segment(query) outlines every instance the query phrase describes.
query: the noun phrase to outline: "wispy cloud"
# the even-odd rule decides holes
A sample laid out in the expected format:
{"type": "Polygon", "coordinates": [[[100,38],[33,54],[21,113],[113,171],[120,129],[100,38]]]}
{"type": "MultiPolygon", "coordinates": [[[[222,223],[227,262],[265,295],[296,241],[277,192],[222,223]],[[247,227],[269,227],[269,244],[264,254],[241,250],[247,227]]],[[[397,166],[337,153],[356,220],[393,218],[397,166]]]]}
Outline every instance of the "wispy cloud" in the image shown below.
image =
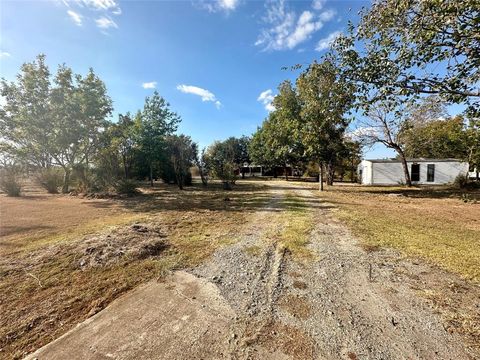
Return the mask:
{"type": "MultiPolygon", "coordinates": [[[[263,19],[267,27],[262,30],[255,43],[256,46],[261,46],[265,50],[280,50],[291,49],[311,38],[312,35],[323,27],[324,23],[331,20],[336,14],[334,10],[328,10],[321,12],[306,10],[299,15],[294,11],[288,8],[285,0],[275,1],[271,1],[266,4],[266,14],[263,19]]],[[[315,2],[312,5],[315,9],[321,6],[315,2]]]]}
{"type": "Polygon", "coordinates": [[[221,11],[229,13],[229,12],[233,11],[237,8],[240,3],[240,0],[203,0],[205,1],[196,2],[196,5],[203,9],[205,9],[210,12],[217,12],[221,11]]]}
{"type": "Polygon", "coordinates": [[[113,13],[117,12],[121,13],[121,10],[118,3],[114,0],[74,0],[78,3],[91,9],[96,10],[110,11],[113,13]]]}
{"type": "Polygon", "coordinates": [[[205,102],[213,102],[217,108],[218,110],[222,105],[220,101],[219,101],[213,93],[206,89],[201,88],[196,86],[182,84],[177,86],[178,90],[184,93],[193,94],[198,96],[201,97],[202,101],[205,102]]]}
{"type": "Polygon", "coordinates": [[[118,28],[118,26],[115,22],[115,21],[108,17],[104,16],[101,17],[95,20],[97,27],[101,28],[101,29],[118,28]]]}
{"type": "Polygon", "coordinates": [[[0,58],[6,58],[11,57],[11,54],[5,51],[0,51],[0,58]]]}
{"type": "Polygon", "coordinates": [[[148,82],[142,83],[142,87],[145,89],[152,89],[156,88],[157,82],[155,81],[151,81],[153,82],[148,82]]]}
{"type": "Polygon", "coordinates": [[[95,18],[95,23],[105,34],[107,29],[112,28],[118,28],[117,24],[112,18],[123,13],[117,0],[58,0],[68,8],[67,13],[71,19],[77,26],[81,26],[85,23],[90,22],[95,18]]]}
{"type": "Polygon", "coordinates": [[[275,110],[275,108],[272,104],[272,102],[274,98],[273,91],[270,89],[268,89],[264,91],[258,96],[257,101],[261,102],[264,106],[266,110],[270,112],[275,110]]]}
{"type": "Polygon", "coordinates": [[[67,13],[73,22],[78,26],[82,26],[82,15],[72,10],[68,10],[67,13]]]}
{"type": "Polygon", "coordinates": [[[318,41],[316,48],[314,50],[321,51],[328,49],[332,44],[342,33],[341,31],[337,31],[330,33],[328,36],[318,41]]]}

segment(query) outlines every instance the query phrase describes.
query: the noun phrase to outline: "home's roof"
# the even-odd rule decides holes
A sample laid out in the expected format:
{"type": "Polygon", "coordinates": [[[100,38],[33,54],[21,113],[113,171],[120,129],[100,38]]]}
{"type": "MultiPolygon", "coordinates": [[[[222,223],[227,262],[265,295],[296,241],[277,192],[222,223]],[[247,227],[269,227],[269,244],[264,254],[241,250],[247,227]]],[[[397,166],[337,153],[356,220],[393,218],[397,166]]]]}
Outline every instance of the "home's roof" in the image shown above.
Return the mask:
{"type": "MultiPolygon", "coordinates": [[[[462,162],[461,160],[453,158],[437,159],[417,158],[413,158],[411,159],[407,159],[407,162],[462,162]]],[[[365,161],[368,161],[374,163],[397,163],[402,161],[400,160],[395,158],[391,158],[389,159],[365,159],[365,161]]]]}

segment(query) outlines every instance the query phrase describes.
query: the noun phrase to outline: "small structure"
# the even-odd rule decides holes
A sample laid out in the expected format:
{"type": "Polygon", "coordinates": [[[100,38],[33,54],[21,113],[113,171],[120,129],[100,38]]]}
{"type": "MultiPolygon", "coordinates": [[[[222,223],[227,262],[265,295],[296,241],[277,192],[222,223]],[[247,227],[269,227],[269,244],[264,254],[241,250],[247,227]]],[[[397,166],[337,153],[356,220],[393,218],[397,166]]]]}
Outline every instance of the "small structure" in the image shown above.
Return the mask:
{"type": "MultiPolygon", "coordinates": [[[[407,159],[407,163],[412,183],[418,185],[436,185],[452,183],[459,174],[467,175],[469,168],[468,163],[455,159],[421,159],[407,159]]],[[[405,177],[402,162],[398,159],[371,159],[369,160],[364,160],[359,164],[357,169],[359,178],[362,185],[397,185],[405,183],[405,177]]]]}

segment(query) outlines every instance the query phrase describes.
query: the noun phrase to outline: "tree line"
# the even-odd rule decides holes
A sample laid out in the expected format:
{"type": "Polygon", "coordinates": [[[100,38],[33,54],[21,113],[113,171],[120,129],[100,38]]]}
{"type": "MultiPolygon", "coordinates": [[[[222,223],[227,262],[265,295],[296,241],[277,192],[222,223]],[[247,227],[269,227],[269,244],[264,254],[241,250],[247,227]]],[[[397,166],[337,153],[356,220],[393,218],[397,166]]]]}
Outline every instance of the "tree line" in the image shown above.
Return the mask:
{"type": "Polygon", "coordinates": [[[85,76],[75,73],[65,65],[60,65],[53,77],[45,61],[45,55],[39,55],[34,61],[23,65],[14,82],[1,81],[0,88],[4,103],[0,109],[0,125],[1,133],[0,146],[3,176],[2,181],[14,193],[20,191],[18,182],[11,178],[28,175],[35,177],[49,192],[56,193],[60,188],[63,193],[69,192],[73,182],[79,191],[97,191],[113,187],[122,192],[134,191],[136,186],[132,179],[148,178],[151,184],[157,178],[176,184],[181,188],[191,182],[190,167],[198,157],[198,147],[189,136],[174,134],[182,118],[170,108],[170,104],[155,91],[152,96],[146,98],[143,108],[134,114],[119,114],[116,123],[110,120],[113,108],[104,83],[91,68],[85,76]]]}
{"type": "Polygon", "coordinates": [[[292,70],[302,70],[295,81],[282,81],[272,104],[274,109],[251,137],[231,138],[216,142],[200,152],[198,146],[189,136],[176,134],[181,118],[157,92],[146,98],[143,108],[134,113],[119,114],[118,121],[110,121],[113,106],[105,85],[91,68],[86,75],[75,74],[67,65],[60,65],[55,74],[51,74],[43,55],[22,66],[15,82],[1,81],[0,89],[4,102],[0,108],[0,159],[2,163],[2,184],[10,186],[12,193],[19,193],[18,184],[13,180],[20,173],[33,174],[48,191],[55,192],[59,188],[66,194],[75,183],[76,188],[85,191],[114,188],[121,192],[135,191],[134,179],[149,179],[151,186],[158,177],[181,188],[191,183],[191,167],[195,165],[205,186],[211,176],[221,179],[228,190],[238,175],[244,175],[244,164],[255,164],[274,169],[284,168],[283,173],[288,177],[287,167],[297,167],[311,174],[318,173],[322,190],[324,177],[331,186],[336,176],[343,178],[347,169],[353,172],[365,146],[380,143],[394,150],[403,164],[406,185],[411,185],[407,157],[453,157],[468,161],[472,168],[480,169],[480,51],[478,38],[480,13],[477,0],[454,1],[416,0],[379,0],[361,11],[358,24],[350,23],[346,33],[337,38],[325,55],[307,66],[300,64],[292,66],[292,70]],[[446,105],[459,104],[465,111],[453,117],[447,114],[446,105]]]}
{"type": "Polygon", "coordinates": [[[322,176],[326,171],[327,183],[332,184],[336,166],[352,157],[363,147],[379,143],[395,151],[403,166],[407,185],[412,186],[406,158],[417,157],[457,158],[469,163],[472,168],[480,169],[480,51],[478,36],[480,32],[480,8],[477,0],[456,1],[414,0],[379,0],[361,11],[359,24],[350,23],[346,33],[338,37],[329,50],[319,61],[306,66],[299,64],[292,66],[291,70],[303,70],[294,83],[286,81],[278,86],[278,93],[272,104],[275,109],[252,137],[252,156],[257,162],[284,164],[307,160],[318,164],[322,176]],[[459,104],[465,109],[462,114],[451,118],[446,111],[446,105],[459,104]],[[346,130],[354,119],[358,129],[346,130]]]}

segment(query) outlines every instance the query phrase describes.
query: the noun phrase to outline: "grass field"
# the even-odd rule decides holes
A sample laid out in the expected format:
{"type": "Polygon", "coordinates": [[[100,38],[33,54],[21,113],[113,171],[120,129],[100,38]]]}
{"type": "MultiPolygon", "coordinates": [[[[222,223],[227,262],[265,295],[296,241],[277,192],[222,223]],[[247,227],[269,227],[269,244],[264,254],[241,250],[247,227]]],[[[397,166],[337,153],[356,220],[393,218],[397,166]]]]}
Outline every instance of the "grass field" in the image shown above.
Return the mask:
{"type": "MultiPolygon", "coordinates": [[[[205,260],[217,249],[252,231],[248,224],[259,210],[266,211],[264,241],[279,243],[291,252],[294,258],[308,261],[311,256],[306,246],[315,223],[315,201],[301,195],[305,191],[318,185],[305,183],[293,190],[293,183],[253,181],[239,181],[232,191],[224,192],[219,184],[212,183],[207,189],[198,184],[180,192],[175,186],[162,185],[142,188],[142,194],[131,198],[97,199],[44,194],[33,189],[20,198],[10,198],[0,195],[1,218],[0,255],[0,357],[19,358],[61,335],[73,326],[101,310],[117,297],[141,283],[161,277],[169,270],[194,266],[205,260]],[[282,194],[275,199],[275,191],[282,194]]],[[[478,198],[479,193],[470,193],[463,202],[459,192],[442,189],[433,192],[424,189],[382,188],[351,186],[335,186],[317,195],[336,206],[333,210],[361,240],[364,247],[372,251],[379,247],[392,247],[407,255],[423,259],[475,282],[480,281],[480,205],[469,200],[478,198]]],[[[262,246],[252,246],[246,250],[253,256],[261,252],[262,246]]]]}
{"type": "Polygon", "coordinates": [[[161,276],[168,270],[196,265],[211,254],[218,247],[228,243],[241,231],[249,216],[269,200],[261,181],[237,184],[233,191],[227,193],[221,190],[220,184],[212,184],[206,189],[199,185],[180,191],[174,186],[161,185],[143,189],[143,194],[129,199],[92,200],[74,197],[27,192],[22,198],[10,198],[0,195],[0,202],[2,214],[0,252],[0,292],[2,296],[0,303],[0,356],[19,358],[56,338],[77,323],[99,311],[118,296],[141,283],[161,276]],[[126,255],[117,249],[117,243],[109,246],[110,239],[117,241],[128,241],[132,239],[142,239],[142,228],[136,232],[129,226],[133,223],[145,223],[154,224],[160,243],[145,243],[140,252],[126,255]],[[143,256],[146,250],[154,255],[161,251],[161,256],[143,256]],[[80,266],[85,260],[95,266],[80,266]]]}
{"type": "Polygon", "coordinates": [[[480,282],[480,211],[479,192],[470,192],[465,195],[461,191],[444,188],[437,189],[377,187],[363,187],[351,185],[330,186],[321,196],[339,207],[335,214],[347,223],[354,233],[362,240],[365,247],[373,250],[378,246],[391,247],[399,250],[406,255],[421,258],[433,264],[460,275],[471,281],[480,282]]]}

